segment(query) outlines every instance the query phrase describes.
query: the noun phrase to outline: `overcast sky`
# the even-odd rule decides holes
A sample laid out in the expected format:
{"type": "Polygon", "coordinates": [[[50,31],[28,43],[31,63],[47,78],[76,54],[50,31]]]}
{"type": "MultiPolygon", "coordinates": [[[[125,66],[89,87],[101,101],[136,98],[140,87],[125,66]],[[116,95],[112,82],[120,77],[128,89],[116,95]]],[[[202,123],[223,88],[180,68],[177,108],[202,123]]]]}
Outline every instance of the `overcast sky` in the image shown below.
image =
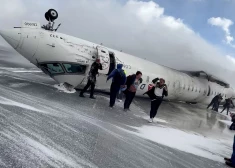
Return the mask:
{"type": "MultiPolygon", "coordinates": [[[[15,26],[20,26],[21,20],[41,21],[41,24],[45,23],[44,14],[49,8],[53,8],[57,10],[59,14],[59,18],[56,22],[62,24],[58,32],[60,32],[78,37],[116,49],[164,65],[177,69],[188,70],[203,70],[231,83],[235,86],[235,60],[234,56],[235,44],[233,37],[235,34],[233,22],[235,19],[235,0],[204,0],[153,0],[155,1],[137,0],[32,0],[0,0],[0,12],[1,10],[0,21],[1,29],[7,28],[11,28],[15,26]]],[[[7,45],[2,38],[0,40],[0,45],[7,45]]]]}

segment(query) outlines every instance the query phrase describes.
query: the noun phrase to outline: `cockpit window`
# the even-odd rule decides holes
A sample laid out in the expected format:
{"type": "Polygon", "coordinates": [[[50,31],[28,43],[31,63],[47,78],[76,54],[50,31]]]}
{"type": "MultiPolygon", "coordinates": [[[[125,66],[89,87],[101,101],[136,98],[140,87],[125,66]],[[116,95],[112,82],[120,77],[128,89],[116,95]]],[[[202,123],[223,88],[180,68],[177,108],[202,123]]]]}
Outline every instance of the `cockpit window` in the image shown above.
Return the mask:
{"type": "Polygon", "coordinates": [[[64,63],[63,66],[64,66],[67,73],[80,73],[84,74],[86,70],[86,66],[84,65],[78,64],[74,64],[64,63]]]}
{"type": "Polygon", "coordinates": [[[49,63],[45,64],[42,64],[40,65],[52,74],[57,74],[64,73],[64,71],[60,64],[58,63],[49,63]]]}

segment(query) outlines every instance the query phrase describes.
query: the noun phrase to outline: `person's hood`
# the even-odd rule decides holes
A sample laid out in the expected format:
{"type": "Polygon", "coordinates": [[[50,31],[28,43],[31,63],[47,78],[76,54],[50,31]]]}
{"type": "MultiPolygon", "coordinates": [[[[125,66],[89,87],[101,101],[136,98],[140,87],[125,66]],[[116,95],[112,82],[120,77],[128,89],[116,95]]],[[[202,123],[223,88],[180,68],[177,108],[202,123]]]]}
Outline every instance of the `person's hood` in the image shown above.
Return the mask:
{"type": "Polygon", "coordinates": [[[124,64],[117,64],[117,69],[122,69],[123,65],[124,64]]]}

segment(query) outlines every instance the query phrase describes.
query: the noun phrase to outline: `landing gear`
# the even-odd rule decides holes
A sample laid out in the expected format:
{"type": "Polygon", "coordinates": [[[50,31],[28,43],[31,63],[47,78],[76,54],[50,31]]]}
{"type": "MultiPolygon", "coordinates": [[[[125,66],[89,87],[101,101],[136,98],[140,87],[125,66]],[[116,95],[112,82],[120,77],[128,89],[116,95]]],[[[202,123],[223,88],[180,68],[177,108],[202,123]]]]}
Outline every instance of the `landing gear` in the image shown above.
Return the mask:
{"type": "Polygon", "coordinates": [[[54,9],[50,9],[45,13],[45,17],[48,22],[48,23],[47,25],[43,25],[42,28],[46,30],[54,31],[58,31],[57,30],[61,24],[58,25],[56,29],[52,29],[54,28],[54,22],[58,17],[58,12],[54,9]]]}
{"type": "Polygon", "coordinates": [[[52,9],[50,9],[45,13],[45,17],[47,21],[52,21],[52,22],[58,18],[58,14],[56,10],[52,9]]]}

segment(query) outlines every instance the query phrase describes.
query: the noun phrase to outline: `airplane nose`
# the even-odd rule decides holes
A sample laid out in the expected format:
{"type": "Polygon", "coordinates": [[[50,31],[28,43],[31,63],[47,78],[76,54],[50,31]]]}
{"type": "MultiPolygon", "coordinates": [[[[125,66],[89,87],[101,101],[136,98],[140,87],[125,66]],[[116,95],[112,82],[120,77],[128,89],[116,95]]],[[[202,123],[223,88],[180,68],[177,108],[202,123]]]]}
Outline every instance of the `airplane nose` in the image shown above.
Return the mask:
{"type": "Polygon", "coordinates": [[[20,41],[21,33],[20,34],[20,29],[11,29],[9,30],[0,30],[0,34],[12,47],[16,49],[20,41]]]}

